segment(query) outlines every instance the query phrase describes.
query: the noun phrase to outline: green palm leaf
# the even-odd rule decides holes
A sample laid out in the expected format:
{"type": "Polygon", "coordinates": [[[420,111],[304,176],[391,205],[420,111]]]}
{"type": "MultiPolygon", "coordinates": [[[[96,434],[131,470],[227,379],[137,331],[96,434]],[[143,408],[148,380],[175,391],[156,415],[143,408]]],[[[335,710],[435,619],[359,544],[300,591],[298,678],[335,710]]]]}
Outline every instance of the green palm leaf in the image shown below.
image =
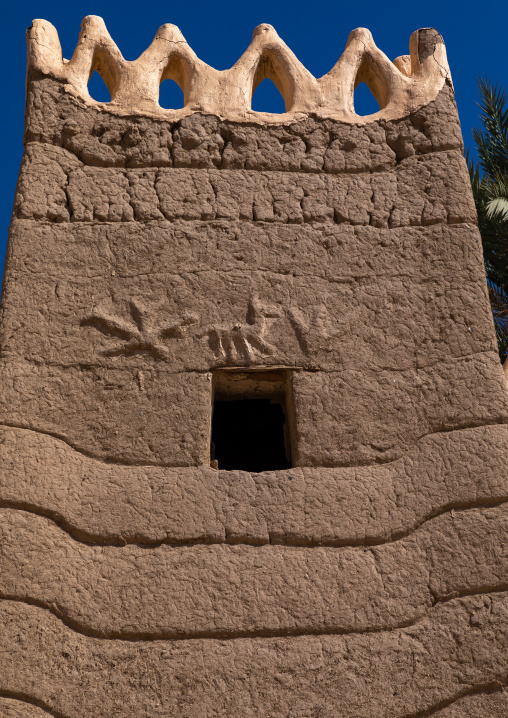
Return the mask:
{"type": "Polygon", "coordinates": [[[508,221],[508,199],[503,197],[499,197],[501,198],[494,199],[488,202],[486,208],[487,217],[492,221],[497,222],[504,222],[508,221]]]}
{"type": "Polygon", "coordinates": [[[475,162],[468,153],[466,157],[478,216],[478,222],[482,239],[485,265],[489,287],[489,293],[501,358],[504,359],[508,353],[508,91],[501,86],[493,85],[490,80],[482,78],[478,80],[480,98],[479,102],[481,129],[472,129],[479,162],[475,162]]]}

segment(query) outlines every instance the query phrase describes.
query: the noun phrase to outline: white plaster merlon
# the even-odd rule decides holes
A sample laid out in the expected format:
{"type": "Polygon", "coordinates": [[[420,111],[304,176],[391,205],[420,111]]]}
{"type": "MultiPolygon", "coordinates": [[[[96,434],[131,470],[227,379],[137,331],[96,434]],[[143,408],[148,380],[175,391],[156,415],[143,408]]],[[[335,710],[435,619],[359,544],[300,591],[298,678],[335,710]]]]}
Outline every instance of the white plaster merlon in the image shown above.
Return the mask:
{"type": "Polygon", "coordinates": [[[209,113],[227,119],[274,123],[286,123],[310,114],[362,125],[376,119],[398,119],[434,100],[450,75],[444,44],[440,35],[433,29],[416,30],[410,37],[410,55],[397,58],[392,62],[377,48],[369,31],[362,28],[353,31],[348,39],[345,50],[334,67],[320,79],[316,79],[299,61],[270,25],[260,25],[255,29],[249,47],[232,68],[220,72],[201,61],[189,46],[177,26],[166,24],[159,29],[152,43],[136,61],[126,61],[110,36],[102,18],[90,15],[83,20],[77,46],[70,61],[63,58],[57,31],[50,22],[35,19],[27,32],[29,72],[35,70],[65,82],[68,90],[86,102],[119,114],[136,113],[172,120],[197,112],[209,113]],[[254,112],[251,108],[252,94],[265,77],[273,81],[284,98],[286,113],[278,114],[254,112]],[[354,108],[354,89],[362,81],[368,85],[380,105],[380,112],[364,117],[356,114],[354,108]],[[178,82],[184,94],[184,108],[172,110],[159,107],[159,86],[166,78],[178,82]],[[94,70],[102,76],[111,94],[111,103],[98,103],[90,97],[87,85],[94,70]]]}

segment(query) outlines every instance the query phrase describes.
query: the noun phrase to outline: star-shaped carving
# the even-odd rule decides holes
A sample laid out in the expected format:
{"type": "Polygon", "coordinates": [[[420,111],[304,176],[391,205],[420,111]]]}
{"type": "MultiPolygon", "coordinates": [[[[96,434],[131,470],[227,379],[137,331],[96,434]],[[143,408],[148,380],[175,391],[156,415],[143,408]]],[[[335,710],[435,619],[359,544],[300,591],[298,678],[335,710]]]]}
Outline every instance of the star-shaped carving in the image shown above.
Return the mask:
{"type": "Polygon", "coordinates": [[[161,303],[149,309],[137,300],[131,299],[129,305],[132,322],[125,321],[120,317],[113,316],[98,309],[94,309],[91,315],[82,320],[82,325],[91,325],[108,335],[117,337],[125,341],[100,353],[106,356],[128,355],[141,351],[149,352],[158,359],[168,359],[170,355],[169,350],[162,341],[167,338],[178,338],[183,336],[187,327],[198,322],[198,317],[190,313],[185,313],[179,318],[167,324],[156,324],[157,310],[161,307],[161,303]]]}

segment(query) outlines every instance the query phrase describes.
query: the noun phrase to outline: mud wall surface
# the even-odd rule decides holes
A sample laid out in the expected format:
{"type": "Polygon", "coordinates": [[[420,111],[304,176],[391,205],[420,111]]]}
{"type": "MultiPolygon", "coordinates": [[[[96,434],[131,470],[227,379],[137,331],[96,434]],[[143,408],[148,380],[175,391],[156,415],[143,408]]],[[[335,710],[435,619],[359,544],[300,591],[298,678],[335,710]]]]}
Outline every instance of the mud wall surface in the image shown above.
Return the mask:
{"type": "Polygon", "coordinates": [[[0,378],[0,653],[0,713],[10,717],[292,716],[330,718],[504,717],[508,712],[508,425],[508,393],[497,353],[486,288],[480,242],[452,88],[446,81],[433,101],[396,119],[383,117],[359,124],[311,114],[278,124],[194,112],[173,121],[136,112],[131,116],[82,100],[60,79],[35,71],[29,75],[25,145],[12,220],[2,299],[0,378]],[[254,473],[210,465],[210,429],[216,373],[285,371],[290,399],[292,469],[254,473]]]}

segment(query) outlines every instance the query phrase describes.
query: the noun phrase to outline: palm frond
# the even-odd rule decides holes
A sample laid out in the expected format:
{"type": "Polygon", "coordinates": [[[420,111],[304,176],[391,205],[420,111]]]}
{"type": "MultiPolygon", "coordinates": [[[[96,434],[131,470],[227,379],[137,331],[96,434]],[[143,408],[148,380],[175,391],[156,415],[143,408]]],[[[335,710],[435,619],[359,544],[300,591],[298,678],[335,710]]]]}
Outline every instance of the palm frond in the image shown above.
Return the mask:
{"type": "Polygon", "coordinates": [[[501,288],[490,282],[488,286],[491,306],[499,351],[502,361],[504,361],[508,352],[508,296],[501,288]]]}
{"type": "Polygon", "coordinates": [[[504,197],[499,197],[489,201],[486,206],[486,210],[487,216],[491,221],[496,222],[508,222],[508,199],[504,197]]]}
{"type": "Polygon", "coordinates": [[[466,157],[478,218],[478,223],[482,239],[485,266],[489,288],[489,294],[500,355],[504,359],[508,353],[508,93],[506,89],[484,78],[479,78],[478,83],[480,98],[479,102],[481,129],[473,128],[473,135],[479,161],[475,162],[467,152],[466,157]]]}
{"type": "Polygon", "coordinates": [[[484,131],[473,129],[473,138],[477,146],[480,162],[485,173],[490,179],[494,180],[500,175],[508,176],[508,93],[502,86],[492,85],[491,81],[480,77],[478,84],[480,95],[480,101],[478,105],[480,109],[479,117],[484,131]]]}

